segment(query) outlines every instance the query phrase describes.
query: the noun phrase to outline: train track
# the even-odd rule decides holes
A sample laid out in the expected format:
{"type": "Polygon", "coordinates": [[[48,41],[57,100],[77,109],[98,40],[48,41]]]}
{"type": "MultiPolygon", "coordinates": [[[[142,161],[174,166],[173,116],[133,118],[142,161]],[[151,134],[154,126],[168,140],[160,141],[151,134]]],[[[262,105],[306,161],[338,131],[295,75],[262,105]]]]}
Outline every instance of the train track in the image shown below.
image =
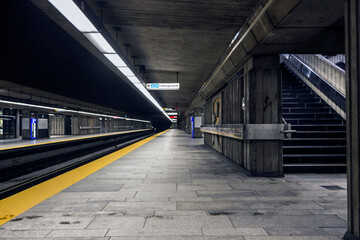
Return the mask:
{"type": "Polygon", "coordinates": [[[6,182],[0,183],[0,200],[24,190],[45,181],[86,164],[98,159],[109,154],[114,152],[148,137],[149,137],[155,134],[151,133],[116,145],[102,149],[97,151],[71,160],[67,160],[44,169],[39,170],[29,174],[12,179],[6,182]]]}

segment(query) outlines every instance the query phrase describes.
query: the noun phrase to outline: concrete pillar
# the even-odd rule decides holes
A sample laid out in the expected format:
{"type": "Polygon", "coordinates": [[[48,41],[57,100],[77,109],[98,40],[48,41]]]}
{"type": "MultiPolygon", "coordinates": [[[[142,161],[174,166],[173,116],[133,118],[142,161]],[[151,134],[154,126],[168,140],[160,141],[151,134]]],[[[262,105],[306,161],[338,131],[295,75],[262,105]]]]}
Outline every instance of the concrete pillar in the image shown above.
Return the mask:
{"type": "Polygon", "coordinates": [[[100,123],[100,133],[106,133],[106,120],[107,122],[106,118],[102,117],[104,118],[101,118],[100,123]]]}
{"type": "Polygon", "coordinates": [[[77,133],[73,133],[73,116],[71,115],[65,115],[64,118],[64,134],[66,135],[68,135],[79,134],[76,132],[77,133]]]}
{"type": "Polygon", "coordinates": [[[201,138],[202,136],[202,131],[201,133],[200,128],[202,121],[202,112],[203,112],[201,108],[195,108],[193,114],[192,113],[191,124],[191,137],[196,138],[201,138]]]}
{"type": "Polygon", "coordinates": [[[19,138],[20,136],[20,110],[16,110],[16,138],[19,138]]]}
{"type": "MultiPolygon", "coordinates": [[[[282,124],[281,93],[281,77],[279,59],[279,55],[272,55],[270,56],[253,56],[244,66],[244,101],[245,105],[238,107],[243,107],[244,119],[244,124],[282,124]]],[[[252,176],[283,176],[282,155],[282,150],[283,140],[260,140],[244,140],[244,168],[248,170],[252,176]]]]}
{"type": "Polygon", "coordinates": [[[22,129],[22,139],[25,140],[30,140],[31,138],[31,127],[30,123],[32,115],[30,111],[24,110],[22,112],[22,123],[21,121],[22,129]]]}
{"type": "Polygon", "coordinates": [[[360,180],[359,175],[359,148],[360,124],[359,120],[360,108],[360,31],[360,2],[357,0],[345,0],[345,24],[346,46],[346,83],[347,107],[346,111],[347,123],[347,175],[348,207],[348,228],[344,238],[347,240],[360,238],[360,212],[359,205],[360,193],[359,184],[360,180]]]}
{"type": "Polygon", "coordinates": [[[192,116],[188,115],[184,118],[185,130],[185,132],[189,134],[191,134],[191,117],[192,116]]]}

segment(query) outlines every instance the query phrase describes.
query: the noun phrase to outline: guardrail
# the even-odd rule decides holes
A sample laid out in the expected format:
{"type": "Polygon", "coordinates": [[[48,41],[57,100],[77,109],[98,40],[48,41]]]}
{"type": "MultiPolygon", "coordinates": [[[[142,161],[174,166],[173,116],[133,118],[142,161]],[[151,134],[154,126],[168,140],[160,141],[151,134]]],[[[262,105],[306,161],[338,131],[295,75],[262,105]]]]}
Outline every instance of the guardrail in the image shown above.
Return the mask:
{"type": "Polygon", "coordinates": [[[99,129],[102,127],[100,126],[80,126],[79,128],[80,130],[91,129],[99,129]]]}
{"type": "Polygon", "coordinates": [[[291,124],[224,124],[222,125],[201,125],[201,131],[205,133],[227,137],[240,140],[281,140],[287,138],[291,138],[291,133],[296,131],[291,129],[291,124]]]}
{"type": "Polygon", "coordinates": [[[346,96],[346,88],[345,71],[327,59],[323,56],[319,54],[295,54],[294,56],[301,60],[305,64],[310,68],[323,79],[329,83],[329,84],[343,95],[346,96]]]}
{"type": "Polygon", "coordinates": [[[297,57],[292,54],[289,55],[284,53],[281,57],[281,61],[286,64],[289,68],[291,70],[311,88],[315,92],[327,103],[340,115],[346,120],[346,100],[345,95],[340,92],[328,81],[324,79],[297,57]]]}

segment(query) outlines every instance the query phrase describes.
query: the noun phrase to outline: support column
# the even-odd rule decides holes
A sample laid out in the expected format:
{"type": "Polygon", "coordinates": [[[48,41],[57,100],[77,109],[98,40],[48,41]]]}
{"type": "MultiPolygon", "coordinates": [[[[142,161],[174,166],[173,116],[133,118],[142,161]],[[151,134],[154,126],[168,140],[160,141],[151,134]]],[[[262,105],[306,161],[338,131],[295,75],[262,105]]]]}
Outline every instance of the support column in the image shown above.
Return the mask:
{"type": "Polygon", "coordinates": [[[20,125],[21,127],[20,122],[20,110],[16,110],[16,138],[19,138],[20,136],[20,125]]]}
{"type": "Polygon", "coordinates": [[[345,12],[346,62],[346,93],[347,107],[346,111],[347,129],[347,180],[348,202],[348,227],[344,239],[349,240],[360,238],[360,216],[359,201],[360,197],[359,184],[359,146],[360,124],[359,120],[360,110],[360,2],[357,0],[346,0],[345,5],[345,12]]]}
{"type": "MultiPolygon", "coordinates": [[[[279,55],[272,55],[270,56],[253,56],[244,66],[244,104],[243,108],[244,118],[244,124],[281,124],[282,120],[281,95],[281,77],[280,70],[279,55]]],[[[254,140],[244,140],[244,168],[248,170],[252,176],[283,176],[282,153],[283,140],[261,140],[261,138],[254,140]]],[[[272,127],[269,125],[263,127],[272,127]]]]}
{"type": "Polygon", "coordinates": [[[202,121],[202,108],[195,108],[191,118],[191,137],[196,138],[201,138],[202,136],[202,131],[201,133],[200,128],[202,121]]]}
{"type": "Polygon", "coordinates": [[[22,113],[22,124],[21,122],[22,128],[22,140],[30,140],[31,138],[31,123],[30,123],[32,116],[31,112],[26,110],[23,110],[22,113]]]}

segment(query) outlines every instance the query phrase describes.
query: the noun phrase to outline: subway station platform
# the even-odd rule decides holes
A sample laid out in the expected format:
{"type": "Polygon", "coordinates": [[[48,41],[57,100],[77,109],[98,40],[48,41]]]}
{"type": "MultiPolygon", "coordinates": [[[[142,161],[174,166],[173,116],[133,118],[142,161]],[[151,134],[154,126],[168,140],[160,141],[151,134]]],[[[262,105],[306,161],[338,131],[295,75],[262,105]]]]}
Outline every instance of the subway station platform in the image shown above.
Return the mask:
{"type": "MultiPolygon", "coordinates": [[[[21,214],[0,226],[0,239],[111,239],[115,240],[146,239],[172,240],[185,239],[204,239],[280,240],[341,239],[346,229],[346,175],[342,174],[327,175],[305,174],[290,174],[282,178],[264,178],[248,177],[239,167],[207,147],[203,143],[203,139],[192,139],[185,132],[178,130],[171,130],[132,147],[120,154],[114,155],[117,159],[106,166],[84,178],[50,197],[21,214]]],[[[47,187],[56,193],[55,188],[61,188],[62,181],[53,182],[49,179],[47,187]]],[[[23,204],[12,202],[12,209],[21,208],[23,204]]],[[[37,196],[47,195],[38,189],[37,196]]],[[[28,199],[25,204],[36,200],[28,199]]]]}

